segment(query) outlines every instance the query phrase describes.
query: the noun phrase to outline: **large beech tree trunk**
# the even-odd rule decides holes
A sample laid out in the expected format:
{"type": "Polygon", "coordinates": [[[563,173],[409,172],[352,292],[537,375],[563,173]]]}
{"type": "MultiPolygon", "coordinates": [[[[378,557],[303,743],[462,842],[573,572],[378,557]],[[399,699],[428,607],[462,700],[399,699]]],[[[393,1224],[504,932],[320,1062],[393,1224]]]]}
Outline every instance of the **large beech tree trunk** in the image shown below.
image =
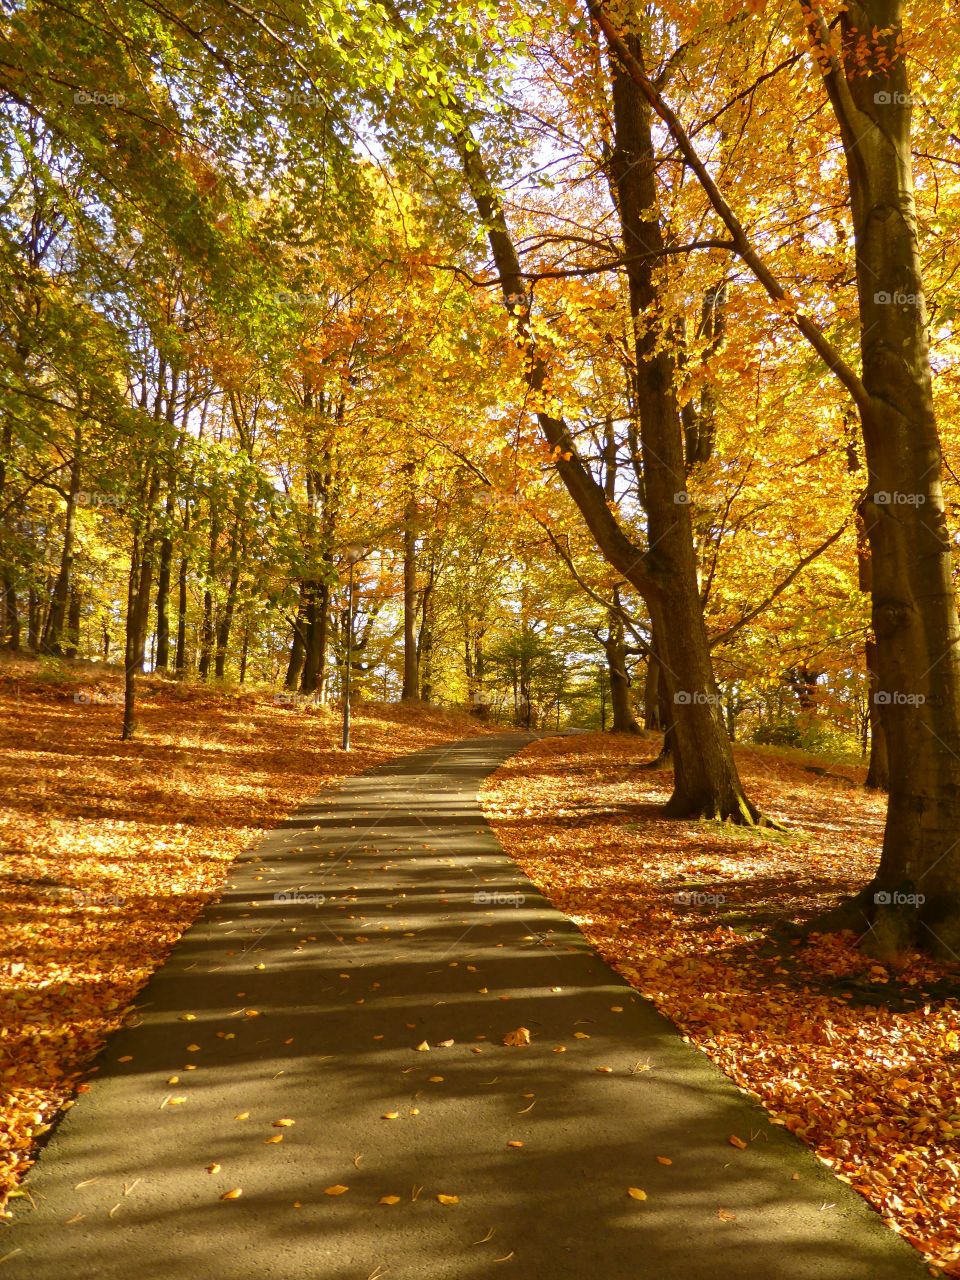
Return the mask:
{"type": "MultiPolygon", "coordinates": [[[[873,631],[876,637],[877,698],[888,753],[890,790],[882,856],[875,880],[858,898],[874,929],[871,944],[882,953],[913,942],[954,958],[960,950],[960,634],[952,577],[952,557],[941,482],[941,453],[935,414],[912,175],[910,84],[901,50],[903,0],[851,0],[840,14],[841,51],[825,65],[825,83],[840,126],[850,187],[860,309],[864,396],[859,404],[869,482],[862,513],[871,554],[873,631]]],[[[814,16],[810,32],[820,44],[829,38],[814,16]]]]}
{"type": "MultiPolygon", "coordinates": [[[[672,713],[668,727],[674,758],[674,791],[665,811],[671,816],[717,818],[752,825],[760,816],[745,794],[735,765],[712,667],[700,597],[689,507],[686,500],[682,426],[673,388],[674,367],[669,353],[656,351],[656,336],[638,325],[637,342],[641,398],[649,391],[650,400],[641,411],[641,444],[648,516],[648,547],[640,547],[624,531],[598,483],[580,459],[566,423],[540,407],[536,412],[541,431],[553,451],[558,474],[576,503],[602,554],[645,599],[661,648],[661,675],[672,713]]],[[[616,154],[613,167],[629,257],[661,253],[663,242],[655,214],[655,171],[649,114],[639,94],[626,92],[626,77],[615,67],[616,154]]],[[[473,141],[460,138],[460,154],[467,182],[486,229],[506,304],[526,356],[527,380],[533,404],[543,404],[548,372],[530,329],[530,301],[519,259],[500,204],[473,141]]],[[[654,298],[649,279],[637,274],[631,276],[631,303],[636,317],[654,298]]]]}
{"type": "Polygon", "coordinates": [[[912,172],[910,88],[903,48],[903,0],[849,0],[838,13],[839,47],[817,0],[804,0],[800,7],[841,133],[849,183],[861,325],[862,376],[857,375],[816,322],[780,284],[755,247],[678,118],[635,56],[615,16],[598,0],[586,0],[592,17],[662,120],[731,236],[731,244],[773,300],[789,308],[795,326],[852,396],[860,416],[869,483],[862,511],[872,562],[872,619],[876,645],[878,696],[889,758],[890,788],[884,843],[877,876],[856,899],[816,923],[820,929],[867,926],[866,947],[886,955],[913,944],[953,958],[960,952],[960,632],[951,574],[951,552],[941,486],[941,453],[935,417],[912,172]]]}

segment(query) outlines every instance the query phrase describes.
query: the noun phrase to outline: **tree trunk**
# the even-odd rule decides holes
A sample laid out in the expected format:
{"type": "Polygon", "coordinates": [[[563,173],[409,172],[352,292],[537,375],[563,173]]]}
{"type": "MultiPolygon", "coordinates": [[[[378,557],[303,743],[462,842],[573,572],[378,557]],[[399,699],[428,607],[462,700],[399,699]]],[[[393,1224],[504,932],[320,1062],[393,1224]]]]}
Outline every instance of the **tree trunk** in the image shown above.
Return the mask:
{"type": "Polygon", "coordinates": [[[239,560],[232,566],[226,600],[216,630],[215,676],[219,680],[224,680],[229,639],[235,611],[240,574],[239,560]]]}
{"type": "Polygon", "coordinates": [[[186,669],[186,630],[188,599],[188,581],[189,563],[185,555],[180,561],[178,576],[178,597],[176,650],[174,664],[175,673],[181,677],[186,669]]]}
{"type": "Polygon", "coordinates": [[[204,680],[208,678],[216,642],[214,602],[214,587],[217,569],[217,549],[220,533],[218,511],[216,501],[211,497],[210,528],[206,582],[204,591],[198,669],[199,677],[204,680]]]}
{"type": "Polygon", "coordinates": [[[64,654],[73,660],[78,655],[80,640],[81,608],[81,598],[75,584],[71,583],[68,607],[66,631],[64,645],[64,654]]]}
{"type": "MultiPolygon", "coordinates": [[[[714,677],[700,595],[691,514],[685,487],[684,429],[675,392],[677,369],[672,349],[649,318],[657,312],[658,297],[655,276],[666,243],[659,218],[651,112],[639,88],[611,54],[614,143],[610,165],[627,260],[631,315],[634,321],[641,452],[644,478],[650,565],[659,589],[648,604],[660,647],[661,677],[672,695],[676,784],[666,812],[678,816],[708,816],[752,822],[759,816],[743,792],[723,718],[721,702],[714,677]]],[[[638,36],[628,36],[634,57],[642,61],[643,52],[638,36]]]]}
{"type": "MultiPolygon", "coordinates": [[[[170,634],[169,621],[169,600],[172,574],[173,542],[170,534],[165,534],[161,541],[160,546],[156,596],[156,643],[155,670],[164,672],[168,671],[170,658],[169,647],[170,634]]],[[[173,503],[172,495],[167,498],[166,515],[168,521],[172,517],[173,503]]]]}
{"type": "Polygon", "coordinates": [[[416,629],[417,599],[416,579],[417,569],[416,547],[417,525],[417,514],[416,497],[412,487],[413,465],[408,463],[405,469],[410,477],[411,488],[404,514],[403,543],[404,556],[403,571],[403,630],[404,638],[403,655],[404,661],[401,701],[416,701],[419,693],[419,677],[416,629]]]}
{"type": "MultiPolygon", "coordinates": [[[[839,14],[843,50],[825,65],[825,83],[841,129],[850,188],[860,309],[864,396],[859,407],[869,480],[862,511],[871,553],[873,630],[876,638],[877,701],[888,751],[890,789],[884,843],[876,879],[858,898],[873,928],[867,945],[882,954],[913,943],[953,959],[960,950],[960,631],[952,580],[952,556],[941,482],[941,451],[933,401],[928,331],[913,192],[910,84],[901,45],[903,0],[851,0],[839,14]]],[[[815,40],[829,39],[816,12],[810,26],[815,40]]]]}
{"type": "Polygon", "coordinates": [[[330,587],[327,581],[306,583],[305,636],[304,659],[300,687],[301,693],[310,694],[317,692],[326,675],[326,653],[328,645],[330,594],[330,587]]]}
{"type": "Polygon", "coordinates": [[[630,680],[627,670],[623,623],[616,613],[611,612],[604,644],[609,678],[612,719],[611,731],[615,733],[640,734],[641,730],[633,711],[630,696],[630,680]]]}
{"type": "Polygon", "coordinates": [[[31,585],[28,590],[28,607],[27,611],[28,631],[28,648],[33,653],[38,653],[41,631],[41,600],[35,588],[31,585]]]}
{"type": "Polygon", "coordinates": [[[292,692],[296,690],[304,664],[305,648],[304,637],[306,625],[306,615],[303,594],[303,587],[301,583],[301,594],[296,616],[293,623],[288,663],[284,681],[284,688],[292,692]]]}
{"type": "Polygon", "coordinates": [[[21,630],[16,589],[12,579],[8,573],[3,576],[3,627],[0,639],[2,646],[16,652],[20,651],[21,639],[21,630]]]}
{"type": "Polygon", "coordinates": [[[648,659],[645,679],[644,698],[644,728],[650,731],[665,731],[666,725],[661,713],[660,674],[660,665],[652,647],[648,659]]]}
{"type": "MultiPolygon", "coordinates": [[[[641,445],[648,514],[648,549],[637,546],[619,524],[601,489],[579,458],[567,423],[541,410],[536,415],[547,442],[553,449],[557,471],[595,538],[602,554],[646,600],[654,627],[661,637],[663,682],[670,699],[670,728],[675,761],[674,792],[665,812],[671,816],[716,818],[748,825],[760,818],[743,791],[726,731],[711,662],[700,598],[689,508],[686,501],[682,426],[673,388],[673,360],[668,350],[658,350],[658,334],[645,328],[640,317],[657,302],[650,271],[664,243],[656,216],[655,163],[649,113],[627,77],[614,67],[615,154],[611,166],[623,226],[630,277],[631,310],[637,324],[637,359],[642,382],[641,445]]],[[[539,396],[547,380],[547,371],[530,328],[530,299],[510,231],[474,145],[461,147],[461,159],[478,211],[486,227],[505,302],[526,355],[528,387],[539,396]]]]}
{"type": "Polygon", "coordinates": [[[67,621],[74,554],[74,532],[76,505],[80,488],[81,466],[80,451],[82,442],[80,422],[75,425],[73,454],[69,469],[69,483],[66,498],[65,524],[60,566],[41,640],[41,652],[60,656],[64,653],[63,636],[67,621]]]}
{"type": "Polygon", "coordinates": [[[250,625],[248,619],[244,624],[242,638],[238,680],[240,686],[245,683],[247,670],[250,635],[250,625]]]}
{"type": "Polygon", "coordinates": [[[865,647],[865,658],[869,675],[868,684],[869,705],[868,716],[870,743],[870,756],[867,776],[864,784],[867,789],[885,791],[889,790],[890,778],[887,742],[877,698],[880,686],[877,671],[877,656],[876,643],[872,640],[867,640],[865,647]]]}

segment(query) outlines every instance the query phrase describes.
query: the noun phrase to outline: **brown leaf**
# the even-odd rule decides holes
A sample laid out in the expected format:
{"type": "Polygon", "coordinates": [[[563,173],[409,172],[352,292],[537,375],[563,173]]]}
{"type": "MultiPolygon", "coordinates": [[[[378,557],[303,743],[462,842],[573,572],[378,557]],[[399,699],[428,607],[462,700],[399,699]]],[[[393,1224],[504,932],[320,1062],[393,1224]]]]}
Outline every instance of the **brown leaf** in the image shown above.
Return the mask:
{"type": "Polygon", "coordinates": [[[529,1045],[531,1041],[531,1032],[525,1027],[520,1027],[515,1030],[508,1032],[503,1038],[503,1044],[512,1047],[523,1047],[529,1045]]]}

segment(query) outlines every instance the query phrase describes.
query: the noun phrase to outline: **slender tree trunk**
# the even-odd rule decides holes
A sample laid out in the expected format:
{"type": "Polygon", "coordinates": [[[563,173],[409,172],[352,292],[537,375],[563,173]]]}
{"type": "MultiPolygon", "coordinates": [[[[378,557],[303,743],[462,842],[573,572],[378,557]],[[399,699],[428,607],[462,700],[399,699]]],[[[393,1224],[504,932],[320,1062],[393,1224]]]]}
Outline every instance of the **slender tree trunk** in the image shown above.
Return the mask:
{"type": "Polygon", "coordinates": [[[661,713],[660,680],[660,666],[652,646],[648,657],[644,691],[644,728],[650,731],[665,731],[666,725],[661,713]]]}
{"type": "Polygon", "coordinates": [[[420,611],[421,618],[419,632],[417,638],[417,660],[420,684],[419,697],[422,702],[429,704],[433,696],[433,652],[434,646],[433,623],[433,598],[436,574],[436,565],[432,562],[429,576],[422,593],[420,611]]]}
{"type": "Polygon", "coordinates": [[[28,589],[28,607],[27,611],[28,631],[27,648],[33,653],[37,653],[39,649],[41,630],[41,600],[35,588],[31,585],[28,589]]]}
{"type": "Polygon", "coordinates": [[[220,534],[218,511],[216,500],[211,496],[210,530],[206,582],[203,597],[203,608],[201,625],[200,652],[198,666],[198,675],[203,681],[208,678],[216,644],[214,601],[214,586],[217,570],[217,550],[220,534]]]}
{"type": "Polygon", "coordinates": [[[80,643],[81,607],[81,597],[75,585],[71,582],[64,647],[65,655],[72,659],[77,657],[80,643]]]}
{"type": "MultiPolygon", "coordinates": [[[[155,670],[164,672],[168,671],[170,658],[169,645],[170,636],[169,617],[169,602],[172,572],[173,550],[173,542],[169,532],[166,532],[160,542],[156,597],[156,643],[155,670]]],[[[168,495],[165,508],[165,516],[168,523],[172,518],[174,507],[173,492],[168,495]]]]}
{"type": "Polygon", "coordinates": [[[413,488],[413,464],[407,464],[406,469],[410,478],[410,492],[404,514],[403,543],[404,554],[403,571],[403,655],[404,661],[401,701],[417,701],[419,690],[419,678],[416,631],[417,595],[416,577],[417,573],[416,539],[417,535],[417,512],[416,497],[413,488]]]}
{"type": "Polygon", "coordinates": [[[305,648],[304,637],[307,624],[306,612],[303,595],[303,587],[301,583],[301,593],[296,616],[293,623],[288,663],[284,683],[284,689],[292,692],[296,690],[304,664],[305,648]]]}
{"type": "Polygon", "coordinates": [[[250,625],[249,620],[245,620],[243,629],[238,679],[240,686],[245,683],[247,670],[250,635],[250,625]]]}
{"type": "Polygon", "coordinates": [[[176,648],[174,663],[174,669],[177,676],[182,676],[186,669],[186,630],[187,622],[189,562],[186,556],[180,558],[178,574],[178,594],[176,648]]]}
{"type": "Polygon", "coordinates": [[[21,641],[21,630],[17,596],[15,585],[9,574],[4,574],[3,581],[3,631],[0,639],[4,647],[16,652],[20,651],[21,641]]]}
{"type": "Polygon", "coordinates": [[[69,467],[69,481],[66,499],[65,523],[60,565],[41,639],[41,649],[44,653],[60,655],[64,653],[63,638],[67,620],[74,554],[75,527],[75,515],[81,479],[81,451],[82,440],[80,423],[76,422],[74,433],[73,455],[69,467]]]}
{"type": "Polygon", "coordinates": [[[215,677],[220,680],[224,679],[229,640],[235,609],[240,576],[240,563],[236,561],[231,570],[226,600],[216,630],[215,677]]]}
{"type": "Polygon", "coordinates": [[[121,739],[125,742],[133,737],[136,729],[136,674],[142,665],[143,651],[139,641],[139,628],[137,616],[138,589],[141,578],[141,539],[138,531],[134,530],[131,552],[128,580],[124,644],[124,700],[121,739]]]}
{"type": "Polygon", "coordinates": [[[604,644],[609,679],[612,716],[612,732],[638,735],[641,731],[633,711],[630,696],[630,680],[627,669],[623,622],[615,612],[611,612],[604,644]]]}

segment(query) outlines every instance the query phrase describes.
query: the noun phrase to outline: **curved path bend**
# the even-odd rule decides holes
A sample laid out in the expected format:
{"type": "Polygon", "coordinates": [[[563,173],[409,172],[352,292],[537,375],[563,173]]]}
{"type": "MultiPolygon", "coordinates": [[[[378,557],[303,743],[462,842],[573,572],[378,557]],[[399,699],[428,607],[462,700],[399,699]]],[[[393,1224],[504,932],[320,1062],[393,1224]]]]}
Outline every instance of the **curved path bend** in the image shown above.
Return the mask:
{"type": "Polygon", "coordinates": [[[549,905],[502,850],[483,818],[476,795],[483,777],[530,739],[506,734],[466,740],[404,758],[347,781],[297,813],[233,865],[222,897],[206,909],[138,998],[139,1017],[105,1045],[90,1090],[65,1114],[32,1174],[11,1226],[0,1230],[0,1276],[53,1280],[470,1280],[484,1277],[568,1280],[904,1280],[928,1274],[922,1260],[788,1133],[778,1127],[598,958],[572,923],[549,905]],[[502,1038],[522,1026],[532,1033],[529,1047],[507,1047],[502,1038]],[[729,1144],[732,1133],[750,1142],[742,1152],[729,1144]]]}

